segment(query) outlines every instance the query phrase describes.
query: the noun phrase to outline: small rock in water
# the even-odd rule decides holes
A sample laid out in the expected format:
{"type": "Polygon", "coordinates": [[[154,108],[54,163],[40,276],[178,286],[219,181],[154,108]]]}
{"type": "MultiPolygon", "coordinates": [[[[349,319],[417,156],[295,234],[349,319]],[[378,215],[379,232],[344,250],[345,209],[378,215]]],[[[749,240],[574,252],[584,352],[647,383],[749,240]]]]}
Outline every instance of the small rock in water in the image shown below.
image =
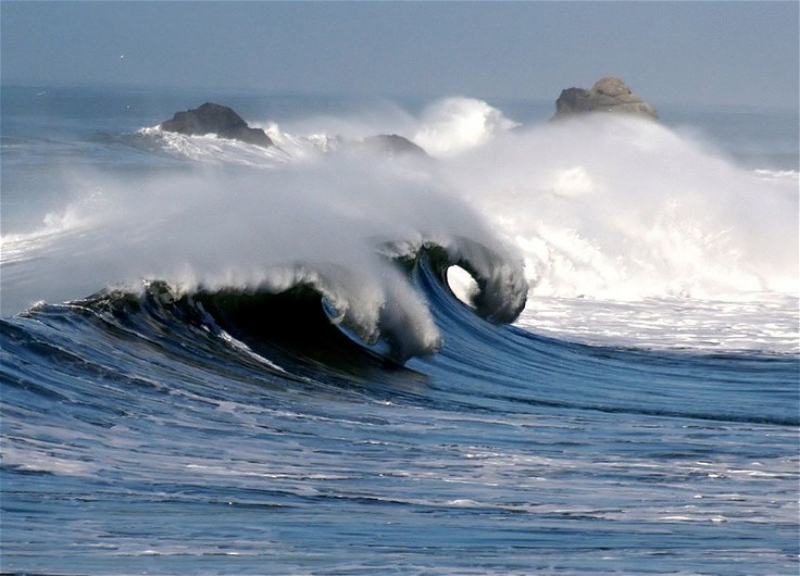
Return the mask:
{"type": "Polygon", "coordinates": [[[629,87],[618,77],[606,77],[597,81],[591,89],[575,88],[568,88],[562,91],[556,102],[556,112],[553,120],[571,116],[593,112],[609,112],[633,114],[654,119],[658,118],[655,108],[633,93],[629,87]]]}
{"type": "Polygon", "coordinates": [[[189,135],[198,135],[215,134],[219,137],[233,139],[265,147],[273,146],[273,142],[262,129],[249,127],[247,123],[234,111],[228,107],[212,103],[206,103],[197,108],[175,113],[172,119],[162,122],[160,126],[162,130],[189,135]]]}

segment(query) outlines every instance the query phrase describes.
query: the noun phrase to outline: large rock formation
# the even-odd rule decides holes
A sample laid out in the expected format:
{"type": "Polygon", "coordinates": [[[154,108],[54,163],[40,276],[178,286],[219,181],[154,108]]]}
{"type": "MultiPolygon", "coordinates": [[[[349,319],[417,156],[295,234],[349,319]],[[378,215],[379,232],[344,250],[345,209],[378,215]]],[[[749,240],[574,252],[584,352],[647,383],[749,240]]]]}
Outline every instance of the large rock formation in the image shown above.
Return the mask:
{"type": "Polygon", "coordinates": [[[655,109],[632,92],[628,86],[618,77],[606,77],[597,81],[591,89],[569,88],[562,91],[556,102],[556,111],[554,119],[592,112],[614,112],[634,114],[654,119],[658,117],[655,109]]]}
{"type": "Polygon", "coordinates": [[[161,130],[191,135],[215,134],[219,137],[238,140],[248,143],[268,147],[272,146],[273,142],[262,129],[252,128],[235,112],[231,108],[213,103],[206,103],[195,109],[175,113],[172,119],[161,123],[161,130]]]}

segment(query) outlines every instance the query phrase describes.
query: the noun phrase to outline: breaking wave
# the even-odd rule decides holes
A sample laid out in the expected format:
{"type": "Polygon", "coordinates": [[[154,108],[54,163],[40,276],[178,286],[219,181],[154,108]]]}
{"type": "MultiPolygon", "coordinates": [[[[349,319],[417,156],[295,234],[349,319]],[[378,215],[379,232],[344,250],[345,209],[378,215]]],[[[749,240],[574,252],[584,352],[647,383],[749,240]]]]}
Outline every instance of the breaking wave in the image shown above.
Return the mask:
{"type": "Polygon", "coordinates": [[[4,314],[22,311],[38,300],[59,301],[80,298],[105,286],[128,288],[156,279],[181,290],[281,291],[303,285],[313,286],[337,312],[334,316],[367,342],[391,341],[392,355],[402,358],[434,351],[440,338],[423,301],[398,263],[432,245],[447,255],[446,261],[467,271],[466,282],[450,274],[454,290],[468,300],[478,285],[475,308],[486,317],[506,322],[517,319],[529,297],[525,326],[536,325],[532,314],[547,298],[637,302],[661,299],[774,302],[775,293],[796,299],[798,288],[798,173],[794,170],[746,170],[707,142],[652,121],[605,115],[521,126],[484,101],[458,97],[435,102],[414,116],[397,108],[359,118],[309,118],[280,125],[269,119],[260,122],[277,146],[267,149],[213,136],[185,136],[150,127],[106,143],[118,148],[122,141],[141,156],[144,169],[114,172],[64,169],[64,183],[74,199],[62,211],[47,213],[40,228],[3,235],[4,314]],[[424,155],[389,155],[365,145],[365,135],[399,132],[428,153],[424,155]]]}

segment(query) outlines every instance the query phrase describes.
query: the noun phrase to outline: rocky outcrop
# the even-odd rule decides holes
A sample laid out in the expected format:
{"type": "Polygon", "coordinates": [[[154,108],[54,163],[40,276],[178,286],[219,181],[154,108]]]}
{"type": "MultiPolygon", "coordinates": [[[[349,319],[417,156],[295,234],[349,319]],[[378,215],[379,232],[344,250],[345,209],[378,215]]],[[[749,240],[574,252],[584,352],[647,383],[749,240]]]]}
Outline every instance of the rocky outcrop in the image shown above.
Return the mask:
{"type": "Polygon", "coordinates": [[[172,119],[161,123],[160,128],[165,131],[174,132],[189,135],[198,135],[215,134],[222,138],[233,139],[265,147],[273,146],[273,142],[262,129],[252,128],[235,112],[231,108],[213,103],[206,103],[195,109],[175,113],[172,119]]]}
{"type": "Polygon", "coordinates": [[[608,112],[632,114],[654,119],[658,117],[655,108],[633,93],[629,87],[618,77],[606,77],[597,81],[591,89],[569,88],[562,91],[556,102],[556,112],[553,119],[557,119],[592,112],[608,112]]]}
{"type": "Polygon", "coordinates": [[[392,156],[409,155],[423,157],[428,157],[424,149],[406,138],[395,134],[386,135],[385,133],[365,138],[362,143],[367,148],[374,151],[392,156]]]}

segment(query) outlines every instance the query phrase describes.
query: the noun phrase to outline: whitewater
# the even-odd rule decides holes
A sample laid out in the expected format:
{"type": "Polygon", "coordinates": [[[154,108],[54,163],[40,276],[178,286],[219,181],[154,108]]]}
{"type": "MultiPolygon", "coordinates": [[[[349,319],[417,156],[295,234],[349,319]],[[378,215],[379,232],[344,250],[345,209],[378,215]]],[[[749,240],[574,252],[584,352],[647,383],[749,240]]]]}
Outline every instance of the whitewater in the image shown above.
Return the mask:
{"type": "Polygon", "coordinates": [[[551,122],[552,106],[533,102],[492,103],[460,95],[422,102],[227,93],[214,96],[271,136],[274,147],[162,131],[158,123],[206,100],[208,95],[115,90],[2,88],[2,234],[0,238],[2,434],[0,565],[4,573],[389,574],[794,574],[798,568],[798,375],[800,371],[797,113],[771,110],[661,109],[662,121],[602,113],[551,122]],[[426,151],[415,155],[369,145],[374,135],[399,135],[426,151]]]}
{"type": "MultiPolygon", "coordinates": [[[[70,202],[39,216],[41,224],[22,233],[3,233],[4,314],[18,312],[40,299],[59,301],[85,296],[105,286],[159,278],[187,288],[198,285],[255,287],[262,283],[290,283],[287,269],[299,263],[341,267],[362,292],[360,307],[365,315],[393,289],[392,298],[416,299],[398,280],[389,286],[364,287],[390,270],[377,271],[383,244],[458,244],[458,238],[470,238],[507,259],[521,259],[532,297],[521,325],[567,326],[575,316],[626,343],[649,333],[649,344],[758,348],[790,351],[798,347],[794,318],[798,288],[797,217],[797,171],[740,168],[721,150],[683,131],[645,120],[605,115],[522,127],[483,101],[449,97],[426,107],[417,119],[399,109],[386,110],[388,118],[320,119],[312,133],[309,118],[283,131],[277,123],[261,122],[278,146],[270,150],[229,140],[164,133],[156,126],[117,136],[127,155],[141,154],[147,147],[160,147],[169,158],[194,160],[196,167],[167,174],[106,175],[97,167],[59,166],[68,189],[57,192],[70,202]],[[429,152],[431,159],[378,158],[351,145],[372,134],[403,132],[429,152]],[[728,337],[701,329],[722,315],[737,330],[728,337]],[[673,328],[682,341],[659,340],[646,323],[673,328]],[[614,323],[607,305],[621,302],[629,318],[614,323]],[[598,317],[588,316],[587,298],[598,304],[598,317]],[[764,313],[768,321],[736,321],[764,313]],[[23,279],[34,275],[43,279],[34,287],[23,279]]],[[[576,326],[569,333],[580,340],[592,339],[576,326]]],[[[357,290],[352,284],[341,289],[352,297],[357,290]]]]}

